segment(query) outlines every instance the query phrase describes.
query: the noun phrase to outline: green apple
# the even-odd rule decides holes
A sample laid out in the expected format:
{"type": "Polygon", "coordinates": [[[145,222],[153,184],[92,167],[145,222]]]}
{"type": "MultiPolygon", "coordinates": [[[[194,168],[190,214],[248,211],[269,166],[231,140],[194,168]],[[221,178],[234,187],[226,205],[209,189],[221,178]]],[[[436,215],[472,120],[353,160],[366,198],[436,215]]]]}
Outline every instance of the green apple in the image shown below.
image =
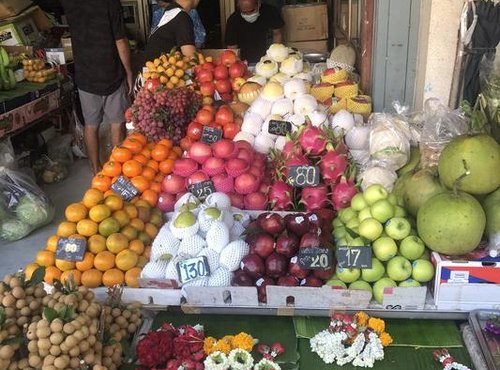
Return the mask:
{"type": "Polygon", "coordinates": [[[335,240],[338,240],[345,237],[347,235],[347,231],[345,227],[343,226],[338,227],[334,228],[333,235],[335,240]]]}
{"type": "Polygon", "coordinates": [[[358,193],[354,195],[354,196],[351,200],[351,207],[358,212],[367,207],[368,207],[368,205],[364,197],[363,193],[358,193]]]}
{"type": "Polygon", "coordinates": [[[362,269],[361,272],[361,279],[367,282],[374,282],[380,279],[384,276],[385,272],[385,268],[383,264],[376,258],[372,258],[372,267],[368,269],[362,269]]]}
{"type": "Polygon", "coordinates": [[[213,220],[217,220],[219,219],[221,215],[221,211],[217,208],[213,207],[209,207],[204,210],[205,215],[213,219],[213,220]]]}
{"type": "Polygon", "coordinates": [[[349,285],[349,289],[356,290],[362,290],[370,292],[372,295],[372,288],[370,284],[365,281],[361,280],[358,280],[353,282],[349,285]]]}
{"type": "Polygon", "coordinates": [[[410,261],[403,257],[399,256],[395,256],[390,260],[388,261],[386,269],[388,275],[392,280],[397,281],[403,281],[409,278],[412,274],[412,265],[410,261]]]}
{"type": "Polygon", "coordinates": [[[386,199],[381,199],[383,200],[379,200],[372,205],[370,207],[371,213],[373,218],[374,218],[382,223],[384,223],[395,215],[395,210],[393,205],[386,199]]]}
{"type": "Polygon", "coordinates": [[[350,208],[345,208],[340,210],[338,214],[339,217],[341,221],[345,224],[347,224],[347,222],[353,218],[357,217],[357,212],[353,209],[349,207],[350,208]]]}
{"type": "Polygon", "coordinates": [[[334,279],[333,276],[332,278],[327,281],[326,281],[325,285],[331,286],[334,289],[347,289],[347,285],[342,281],[337,278],[334,279]]]}
{"type": "Polygon", "coordinates": [[[365,208],[359,212],[358,216],[358,220],[361,222],[366,219],[368,218],[372,218],[371,210],[368,206],[368,208],[365,208]]]}
{"type": "Polygon", "coordinates": [[[423,254],[425,250],[425,245],[423,241],[417,236],[412,236],[410,235],[402,240],[399,247],[399,251],[401,255],[411,261],[419,259],[423,254]]]}
{"type": "Polygon", "coordinates": [[[393,288],[397,286],[396,282],[388,278],[385,277],[381,279],[374,283],[373,288],[373,294],[375,299],[378,303],[382,304],[383,301],[384,291],[387,288],[393,288]]]}
{"type": "Polygon", "coordinates": [[[197,222],[197,218],[196,217],[192,212],[188,211],[184,211],[179,213],[173,222],[174,226],[177,228],[185,228],[193,226],[197,222]]]}
{"type": "Polygon", "coordinates": [[[351,283],[359,279],[361,275],[361,270],[357,268],[345,268],[338,266],[337,267],[336,272],[337,278],[346,283],[351,283]]]}
{"type": "Polygon", "coordinates": [[[344,224],[339,217],[337,217],[332,221],[332,225],[334,229],[339,227],[343,227],[344,225],[344,224]]]}
{"type": "Polygon", "coordinates": [[[373,204],[379,200],[383,199],[387,199],[388,195],[389,195],[386,189],[382,185],[378,184],[373,184],[366,188],[364,192],[364,199],[366,200],[367,204],[371,206],[373,204]]]}
{"type": "Polygon", "coordinates": [[[358,228],[359,235],[371,241],[375,240],[379,238],[384,229],[383,225],[377,220],[373,218],[367,218],[361,222],[358,228]]]}
{"type": "Polygon", "coordinates": [[[407,219],[400,217],[394,217],[389,219],[385,225],[385,231],[388,236],[396,240],[401,240],[407,237],[410,233],[412,227],[410,223],[407,219]]]}
{"type": "Polygon", "coordinates": [[[375,257],[381,261],[388,261],[396,255],[398,251],[397,245],[393,239],[389,237],[381,237],[372,243],[372,249],[375,257]]]}
{"type": "Polygon", "coordinates": [[[406,210],[402,207],[398,205],[397,205],[393,208],[395,209],[394,216],[395,217],[406,217],[407,215],[407,214],[406,210]]]}
{"type": "Polygon", "coordinates": [[[346,223],[346,227],[352,230],[357,229],[359,227],[360,223],[357,217],[351,219],[346,223]]]}
{"type": "Polygon", "coordinates": [[[410,278],[404,281],[400,282],[398,286],[401,287],[420,287],[421,285],[419,282],[410,278]]]}
{"type": "Polygon", "coordinates": [[[351,247],[362,247],[366,245],[365,241],[360,237],[358,237],[353,239],[349,241],[348,242],[348,246],[351,247]]]}
{"type": "Polygon", "coordinates": [[[340,239],[336,241],[336,245],[339,246],[348,246],[348,241],[346,237],[342,238],[340,238],[340,239]]]}
{"type": "Polygon", "coordinates": [[[399,204],[397,196],[393,193],[390,193],[387,198],[388,201],[394,206],[398,206],[399,204]]]}
{"type": "Polygon", "coordinates": [[[417,281],[422,283],[427,282],[433,279],[434,275],[434,266],[430,261],[422,259],[416,259],[412,265],[413,269],[412,274],[412,278],[417,281]]]}
{"type": "Polygon", "coordinates": [[[431,253],[429,249],[425,249],[424,253],[422,255],[419,259],[423,259],[426,260],[431,261],[431,253]]]}

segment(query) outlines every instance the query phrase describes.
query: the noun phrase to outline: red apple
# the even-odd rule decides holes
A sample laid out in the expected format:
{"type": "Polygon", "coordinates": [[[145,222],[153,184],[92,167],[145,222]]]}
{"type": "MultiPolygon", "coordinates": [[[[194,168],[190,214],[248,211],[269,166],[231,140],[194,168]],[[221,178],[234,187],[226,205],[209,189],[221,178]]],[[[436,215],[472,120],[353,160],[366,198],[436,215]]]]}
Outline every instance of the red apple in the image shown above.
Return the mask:
{"type": "Polygon", "coordinates": [[[231,92],[232,89],[230,81],[228,79],[224,79],[222,80],[216,80],[215,83],[215,87],[217,91],[221,94],[223,94],[231,92]]]}
{"type": "Polygon", "coordinates": [[[201,82],[200,85],[200,91],[203,96],[213,96],[213,95],[215,92],[215,87],[212,81],[209,82],[201,82]]]}
{"type": "Polygon", "coordinates": [[[228,79],[229,75],[227,67],[223,65],[218,65],[220,66],[216,66],[213,72],[214,76],[216,80],[221,80],[228,79]]]}
{"type": "Polygon", "coordinates": [[[230,92],[228,93],[224,93],[220,94],[222,102],[228,103],[232,102],[233,98],[233,94],[230,92]]]}
{"type": "Polygon", "coordinates": [[[326,69],[323,73],[324,76],[332,75],[338,72],[338,69],[334,68],[330,68],[326,69]]]}
{"type": "Polygon", "coordinates": [[[212,73],[211,71],[206,69],[202,69],[196,77],[197,79],[200,83],[207,82],[212,82],[214,78],[212,73]]]}
{"type": "Polygon", "coordinates": [[[240,91],[241,87],[246,81],[244,78],[240,77],[237,77],[232,80],[232,87],[233,91],[238,92],[240,91]]]}
{"type": "Polygon", "coordinates": [[[213,62],[207,62],[202,65],[202,69],[212,71],[214,70],[215,66],[213,62]]]}
{"type": "Polygon", "coordinates": [[[245,66],[247,65],[240,61],[230,65],[229,70],[229,76],[232,78],[243,77],[246,72],[247,67],[245,66]]]}
{"type": "Polygon", "coordinates": [[[226,50],[220,54],[220,62],[227,67],[228,67],[233,64],[237,61],[237,57],[233,50],[226,50]]]}

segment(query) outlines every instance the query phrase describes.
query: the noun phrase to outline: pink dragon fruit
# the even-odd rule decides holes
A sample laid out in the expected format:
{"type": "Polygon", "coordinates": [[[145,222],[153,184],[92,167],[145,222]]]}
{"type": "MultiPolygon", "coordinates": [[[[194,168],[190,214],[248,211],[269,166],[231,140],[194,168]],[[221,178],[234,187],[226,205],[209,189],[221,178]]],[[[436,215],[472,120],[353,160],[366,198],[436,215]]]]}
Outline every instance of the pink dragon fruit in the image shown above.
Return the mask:
{"type": "Polygon", "coordinates": [[[294,141],[290,140],[286,142],[286,143],[282,150],[283,155],[286,159],[296,155],[302,155],[302,148],[294,141]]]}
{"type": "Polygon", "coordinates": [[[276,181],[271,185],[269,192],[269,201],[273,210],[283,211],[291,208],[292,202],[293,187],[283,181],[276,181]]]}
{"type": "Polygon", "coordinates": [[[348,159],[346,155],[342,154],[338,154],[333,148],[329,148],[325,154],[321,158],[319,162],[322,177],[326,180],[335,181],[345,172],[348,166],[348,159]]]}
{"type": "Polygon", "coordinates": [[[334,206],[337,210],[349,207],[352,198],[358,191],[353,181],[351,180],[347,180],[345,176],[343,176],[340,181],[340,182],[333,186],[332,185],[333,190],[331,200],[334,206]]]}
{"type": "Polygon", "coordinates": [[[325,184],[321,184],[314,187],[306,187],[302,189],[300,203],[304,204],[308,211],[312,211],[323,208],[328,206],[330,202],[328,198],[328,188],[325,184]]]}
{"type": "Polygon", "coordinates": [[[327,144],[327,140],[323,131],[321,128],[308,125],[301,133],[299,139],[299,143],[306,153],[313,155],[320,155],[325,149],[327,144]]]}

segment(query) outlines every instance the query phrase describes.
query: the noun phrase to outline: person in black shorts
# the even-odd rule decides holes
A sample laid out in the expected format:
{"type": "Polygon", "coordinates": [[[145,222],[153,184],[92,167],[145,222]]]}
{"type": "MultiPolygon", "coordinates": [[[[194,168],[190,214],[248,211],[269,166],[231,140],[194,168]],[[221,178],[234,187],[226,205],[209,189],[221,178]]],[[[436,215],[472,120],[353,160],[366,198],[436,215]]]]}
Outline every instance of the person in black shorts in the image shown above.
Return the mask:
{"type": "Polygon", "coordinates": [[[152,61],[160,56],[164,53],[169,53],[173,47],[178,47],[184,56],[190,57],[194,56],[196,51],[194,29],[193,23],[188,13],[198,5],[199,0],[173,0],[166,6],[165,11],[157,27],[153,29],[147,43],[145,53],[145,61],[152,61]]]}
{"type": "Polygon", "coordinates": [[[261,4],[260,0],[238,0],[238,10],[229,17],[227,23],[225,37],[225,42],[228,48],[239,48],[242,60],[246,60],[250,63],[257,63],[264,54],[271,43],[283,43],[283,32],[284,22],[279,12],[275,7],[265,4],[261,4]]]}
{"type": "Polygon", "coordinates": [[[87,152],[92,171],[96,173],[100,170],[99,155],[99,125],[104,121],[111,124],[111,144],[116,147],[123,139],[125,118],[124,114],[129,105],[129,96],[133,88],[133,77],[130,59],[129,43],[126,36],[120,0],[87,0],[83,1],[67,0],[61,0],[70,29],[75,67],[75,78],[79,93],[85,124],[84,134],[87,152]]]}

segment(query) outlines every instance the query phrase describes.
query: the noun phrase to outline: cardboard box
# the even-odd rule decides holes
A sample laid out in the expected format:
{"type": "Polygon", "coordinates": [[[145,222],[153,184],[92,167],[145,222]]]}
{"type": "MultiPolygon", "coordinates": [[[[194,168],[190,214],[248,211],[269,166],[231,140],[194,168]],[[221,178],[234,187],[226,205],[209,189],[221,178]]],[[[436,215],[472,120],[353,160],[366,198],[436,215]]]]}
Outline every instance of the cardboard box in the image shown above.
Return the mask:
{"type": "Polygon", "coordinates": [[[285,29],[284,33],[286,42],[323,40],[328,38],[328,8],[326,3],[316,3],[314,4],[292,5],[287,5],[282,8],[282,13],[285,24],[285,29]]]}
{"type": "Polygon", "coordinates": [[[17,15],[27,8],[33,4],[30,0],[2,0],[0,3],[0,20],[15,16],[17,15]]]}
{"type": "Polygon", "coordinates": [[[32,45],[40,36],[39,29],[33,17],[34,13],[41,11],[39,7],[33,7],[15,17],[6,20],[0,23],[0,45],[16,46],[23,45],[32,45]]]}
{"type": "Polygon", "coordinates": [[[459,259],[452,259],[434,252],[432,254],[432,260],[436,268],[436,272],[433,290],[434,300],[438,309],[461,310],[469,311],[475,309],[496,309],[500,308],[500,258],[492,258],[484,254],[467,260],[463,258],[459,259]]]}
{"type": "Polygon", "coordinates": [[[296,48],[300,51],[305,54],[308,53],[327,53],[329,52],[328,47],[328,39],[325,40],[311,41],[291,42],[287,42],[287,46],[296,48]]]}
{"type": "Polygon", "coordinates": [[[71,37],[64,37],[62,38],[61,39],[61,43],[64,50],[65,59],[68,61],[69,61],[73,60],[73,56],[72,45],[71,37]]]}

